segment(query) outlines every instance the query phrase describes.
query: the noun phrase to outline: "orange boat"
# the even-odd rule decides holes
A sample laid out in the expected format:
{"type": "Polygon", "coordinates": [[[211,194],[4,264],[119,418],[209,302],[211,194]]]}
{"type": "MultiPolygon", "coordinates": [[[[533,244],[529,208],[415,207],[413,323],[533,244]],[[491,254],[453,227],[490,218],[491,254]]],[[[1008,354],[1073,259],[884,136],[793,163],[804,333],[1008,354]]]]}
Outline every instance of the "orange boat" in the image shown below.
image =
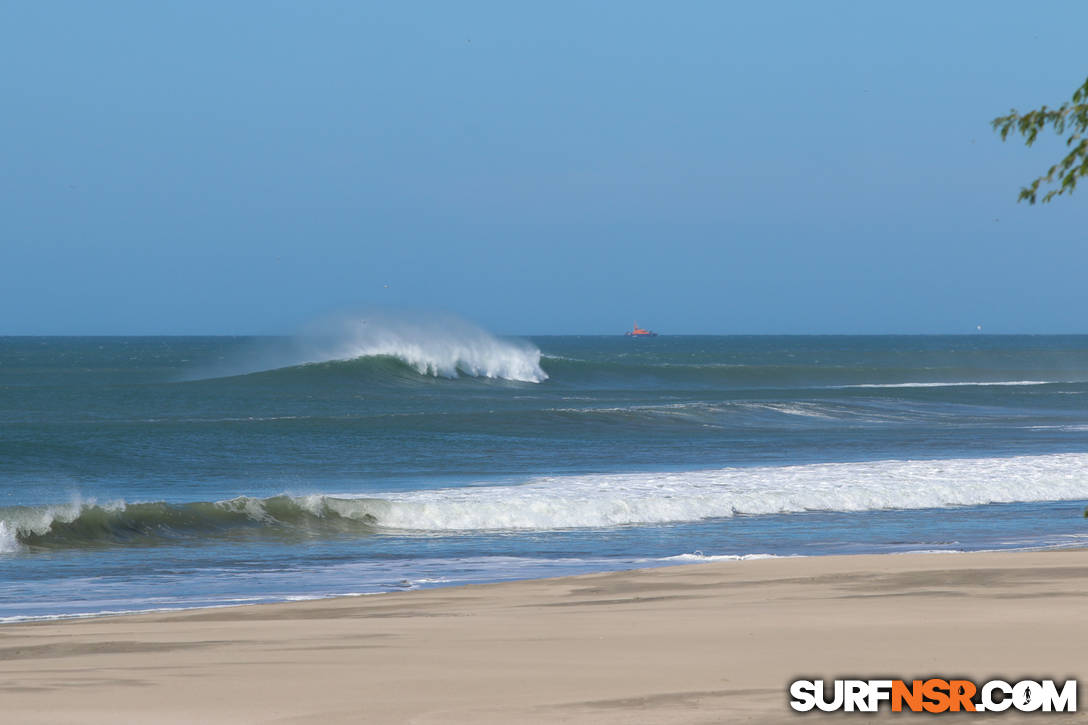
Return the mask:
{"type": "Polygon", "coordinates": [[[632,337],[656,337],[657,333],[652,331],[640,328],[636,321],[632,330],[625,332],[625,336],[632,337]]]}

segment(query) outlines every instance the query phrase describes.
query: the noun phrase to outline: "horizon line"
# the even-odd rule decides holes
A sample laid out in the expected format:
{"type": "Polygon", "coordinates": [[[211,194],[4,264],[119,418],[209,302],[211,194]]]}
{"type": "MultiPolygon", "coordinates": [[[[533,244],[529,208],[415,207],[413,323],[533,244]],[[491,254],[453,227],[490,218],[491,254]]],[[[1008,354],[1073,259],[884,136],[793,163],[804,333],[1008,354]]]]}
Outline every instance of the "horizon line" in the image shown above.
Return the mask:
{"type": "MultiPolygon", "coordinates": [[[[771,332],[752,333],[743,332],[658,333],[658,338],[702,337],[942,337],[1081,336],[1088,336],[1088,332],[1000,332],[972,331],[966,332],[792,332],[785,333],[771,332]]],[[[12,333],[0,333],[0,339],[13,338],[265,338],[294,337],[299,333],[287,332],[271,333],[12,333]]],[[[512,333],[487,331],[493,335],[500,337],[610,337],[625,338],[624,332],[562,333],[512,333]]]]}

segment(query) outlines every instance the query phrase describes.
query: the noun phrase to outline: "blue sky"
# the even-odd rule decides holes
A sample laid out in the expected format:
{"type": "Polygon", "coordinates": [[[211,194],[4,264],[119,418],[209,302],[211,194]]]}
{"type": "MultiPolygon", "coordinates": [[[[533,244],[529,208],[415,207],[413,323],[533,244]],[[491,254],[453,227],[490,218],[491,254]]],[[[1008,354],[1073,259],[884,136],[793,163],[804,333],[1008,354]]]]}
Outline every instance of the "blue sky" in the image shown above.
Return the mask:
{"type": "Polygon", "coordinates": [[[503,334],[619,333],[634,320],[665,333],[904,333],[1009,332],[1088,332],[1088,247],[1085,190],[1038,208],[1016,203],[1017,190],[1058,158],[1059,142],[1001,144],[988,127],[994,115],[1065,101],[1088,74],[1082,43],[1088,5],[1056,2],[1037,9],[999,2],[526,3],[8,2],[0,9],[0,334],[238,334],[291,332],[316,317],[348,309],[378,306],[454,312],[503,334]]]}

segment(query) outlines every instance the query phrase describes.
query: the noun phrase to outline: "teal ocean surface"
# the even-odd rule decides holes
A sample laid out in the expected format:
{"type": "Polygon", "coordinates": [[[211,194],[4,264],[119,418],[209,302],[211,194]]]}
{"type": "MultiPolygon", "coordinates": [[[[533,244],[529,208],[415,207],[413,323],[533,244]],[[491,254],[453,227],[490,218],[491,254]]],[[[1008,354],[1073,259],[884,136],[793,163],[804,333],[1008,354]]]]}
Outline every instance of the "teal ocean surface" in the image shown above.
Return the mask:
{"type": "Polygon", "coordinates": [[[0,621],[284,600],[743,557],[1061,547],[1088,544],[1088,336],[730,337],[710,336],[497,338],[464,323],[357,321],[302,337],[0,338],[0,621]]]}

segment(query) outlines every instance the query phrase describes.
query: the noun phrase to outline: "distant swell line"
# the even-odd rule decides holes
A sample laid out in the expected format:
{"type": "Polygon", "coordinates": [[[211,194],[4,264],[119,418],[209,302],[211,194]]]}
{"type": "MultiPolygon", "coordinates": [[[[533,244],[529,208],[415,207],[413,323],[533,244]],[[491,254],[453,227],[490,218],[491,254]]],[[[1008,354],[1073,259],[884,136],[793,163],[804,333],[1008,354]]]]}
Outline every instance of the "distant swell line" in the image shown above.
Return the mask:
{"type": "Polygon", "coordinates": [[[842,366],[835,365],[712,363],[685,363],[639,360],[582,360],[544,354],[543,359],[544,368],[555,380],[573,382],[586,381],[596,384],[627,381],[639,381],[649,378],[680,384],[740,387],[837,390],[854,389],[1036,386],[1047,385],[1085,385],[1088,381],[1082,379],[1038,379],[1031,376],[1039,371],[1012,369],[991,372],[995,380],[979,379],[980,371],[976,368],[939,368],[922,372],[915,368],[858,365],[842,366]]]}
{"type": "Polygon", "coordinates": [[[837,389],[870,388],[938,388],[942,387],[1019,386],[1031,386],[1065,384],[1080,384],[1079,381],[1054,381],[1020,380],[1018,381],[968,381],[946,382],[915,382],[893,383],[868,383],[828,386],[837,389]]]}

